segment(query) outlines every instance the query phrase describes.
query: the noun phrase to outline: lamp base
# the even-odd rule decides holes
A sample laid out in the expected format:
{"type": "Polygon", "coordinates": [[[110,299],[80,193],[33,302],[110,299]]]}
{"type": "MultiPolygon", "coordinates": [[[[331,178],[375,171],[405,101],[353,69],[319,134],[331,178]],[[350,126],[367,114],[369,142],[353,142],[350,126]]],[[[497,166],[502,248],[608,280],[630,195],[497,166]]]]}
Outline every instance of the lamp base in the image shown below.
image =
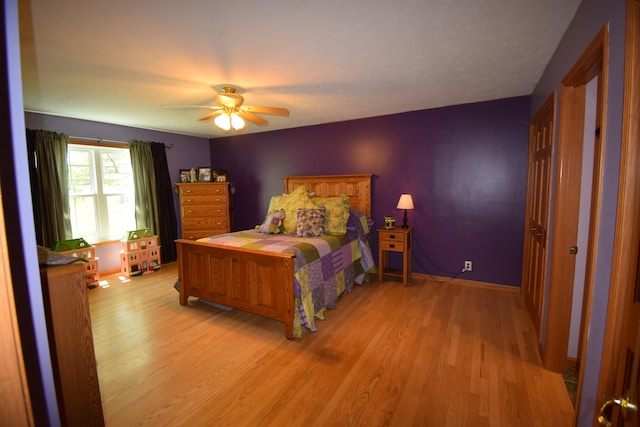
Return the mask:
{"type": "Polygon", "coordinates": [[[405,229],[408,228],[407,219],[407,211],[405,208],[404,213],[403,220],[403,224],[401,228],[405,229]]]}

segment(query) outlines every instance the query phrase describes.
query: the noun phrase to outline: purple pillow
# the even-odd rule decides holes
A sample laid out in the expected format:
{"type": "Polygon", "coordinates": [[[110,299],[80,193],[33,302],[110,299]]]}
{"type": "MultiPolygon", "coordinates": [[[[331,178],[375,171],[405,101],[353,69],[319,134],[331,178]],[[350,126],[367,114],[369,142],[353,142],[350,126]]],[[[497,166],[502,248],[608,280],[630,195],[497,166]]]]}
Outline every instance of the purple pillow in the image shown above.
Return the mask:
{"type": "Polygon", "coordinates": [[[324,225],[325,209],[323,206],[318,208],[310,209],[301,209],[297,210],[297,223],[296,234],[301,237],[317,237],[325,235],[324,225]]]}
{"type": "Polygon", "coordinates": [[[285,216],[285,212],[283,208],[281,210],[268,214],[263,223],[257,228],[260,233],[271,234],[277,234],[283,232],[282,221],[285,216]]]}

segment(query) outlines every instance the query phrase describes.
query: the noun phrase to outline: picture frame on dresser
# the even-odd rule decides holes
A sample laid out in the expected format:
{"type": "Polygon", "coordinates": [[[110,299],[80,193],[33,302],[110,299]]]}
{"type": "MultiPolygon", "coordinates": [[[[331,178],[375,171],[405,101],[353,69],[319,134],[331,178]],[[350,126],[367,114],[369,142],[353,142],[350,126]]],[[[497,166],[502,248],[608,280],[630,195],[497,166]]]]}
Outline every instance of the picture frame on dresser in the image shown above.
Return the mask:
{"type": "Polygon", "coordinates": [[[198,170],[198,181],[201,182],[211,182],[211,167],[199,167],[198,170]]]}
{"type": "Polygon", "coordinates": [[[226,182],[228,179],[228,174],[227,170],[223,170],[225,169],[218,171],[216,174],[216,181],[219,182],[226,182]]]}
{"type": "Polygon", "coordinates": [[[188,169],[180,169],[179,172],[179,182],[183,183],[190,182],[190,170],[188,169]]]}

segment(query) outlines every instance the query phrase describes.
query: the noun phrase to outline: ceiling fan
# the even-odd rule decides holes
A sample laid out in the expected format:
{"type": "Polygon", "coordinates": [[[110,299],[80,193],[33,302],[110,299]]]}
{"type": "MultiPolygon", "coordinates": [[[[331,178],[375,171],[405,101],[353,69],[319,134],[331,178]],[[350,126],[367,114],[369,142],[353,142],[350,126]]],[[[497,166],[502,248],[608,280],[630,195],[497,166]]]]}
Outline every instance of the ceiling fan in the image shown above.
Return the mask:
{"type": "Polygon", "coordinates": [[[223,130],[228,131],[232,128],[236,130],[242,130],[246,125],[245,120],[261,126],[268,124],[269,122],[255,113],[283,116],[289,117],[289,109],[278,107],[256,106],[243,105],[244,97],[236,93],[236,88],[229,86],[224,86],[221,93],[217,93],[214,99],[217,105],[197,106],[166,106],[169,108],[181,108],[192,109],[204,108],[213,110],[212,112],[198,119],[198,120],[203,121],[214,119],[214,123],[223,130]]]}

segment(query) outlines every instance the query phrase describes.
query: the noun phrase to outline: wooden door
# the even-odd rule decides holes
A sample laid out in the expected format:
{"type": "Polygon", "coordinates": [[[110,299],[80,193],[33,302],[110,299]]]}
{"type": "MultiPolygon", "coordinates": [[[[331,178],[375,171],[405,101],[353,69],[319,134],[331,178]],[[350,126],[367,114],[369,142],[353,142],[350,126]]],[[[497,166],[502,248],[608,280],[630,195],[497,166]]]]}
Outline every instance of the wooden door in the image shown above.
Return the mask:
{"type": "Polygon", "coordinates": [[[547,239],[550,199],[549,195],[554,131],[555,105],[555,92],[545,102],[533,118],[530,125],[528,175],[526,212],[524,242],[523,269],[521,292],[524,296],[539,337],[540,333],[544,296],[544,290],[547,254],[547,239]]]}
{"type": "Polygon", "coordinates": [[[627,17],[625,89],[620,179],[612,274],[609,298],[608,313],[599,382],[596,416],[601,425],[638,426],[639,422],[637,410],[638,394],[640,347],[640,149],[640,136],[640,0],[627,0],[627,17]]]}
{"type": "Polygon", "coordinates": [[[18,329],[16,310],[13,293],[5,229],[4,212],[0,193],[0,256],[2,260],[0,264],[0,382],[0,425],[13,426],[34,426],[34,422],[22,351],[22,347],[18,329]]]}

